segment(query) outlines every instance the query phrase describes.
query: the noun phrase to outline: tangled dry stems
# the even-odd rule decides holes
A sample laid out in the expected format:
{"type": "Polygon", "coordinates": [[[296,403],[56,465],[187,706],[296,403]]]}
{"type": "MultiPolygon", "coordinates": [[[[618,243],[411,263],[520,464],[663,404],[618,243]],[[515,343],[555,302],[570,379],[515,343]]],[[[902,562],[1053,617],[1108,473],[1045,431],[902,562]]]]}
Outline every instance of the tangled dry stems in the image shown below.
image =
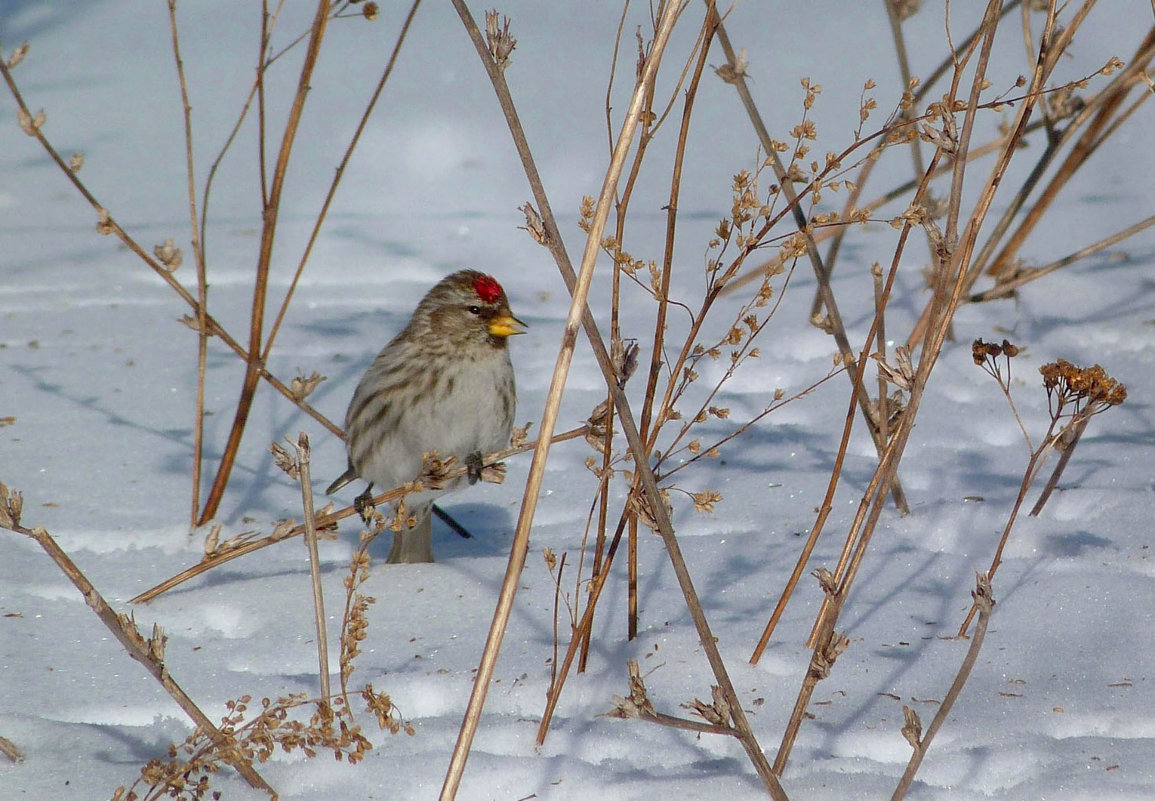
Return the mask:
{"type": "MultiPolygon", "coordinates": [[[[614,707],[622,716],[739,737],[761,774],[758,747],[715,650],[669,520],[677,497],[685,497],[698,512],[709,513],[724,499],[717,489],[690,485],[697,460],[717,457],[733,438],[836,375],[847,374],[852,394],[826,500],[754,655],[756,661],[791,595],[825,524],[852,428],[859,417],[874,440],[880,459],[835,568],[814,571],[826,598],[809,641],[814,650],[773,770],[781,774],[815,686],[828,676],[850,641],[835,628],[888,493],[904,508],[897,470],[924,389],[960,304],[998,298],[1064,265],[1028,269],[1017,251],[1065,183],[1146,98],[1122,105],[1155,52],[1148,36],[1128,65],[1111,56],[1096,74],[1113,78],[1100,92],[1088,96],[1089,78],[1049,87],[1048,77],[1093,3],[1074,6],[1061,26],[1057,4],[1032,4],[1047,14],[1037,42],[1026,27],[1027,50],[1038,55],[1032,78],[1014,80],[991,99],[985,72],[995,29],[1013,4],[989,3],[984,20],[924,82],[908,75],[901,24],[893,25],[905,81],[887,120],[872,132],[866,126],[879,107],[871,79],[864,82],[853,141],[841,151],[812,156],[818,132],[810,115],[822,86],[804,78],[801,118],[782,140],[768,136],[747,85],[752,68],[744,53],[733,52],[719,11],[708,1],[700,32],[663,107],[652,84],[669,30],[690,7],[662,3],[650,43],[638,31],[635,100],[626,123],[637,126],[638,143],[617,200],[614,233],[605,233],[611,193],[581,201],[579,226],[591,238],[579,277],[569,262],[502,77],[516,46],[509,20],[487,13],[484,39],[475,37],[526,166],[537,205],[525,204],[526,232],[554,254],[575,299],[562,356],[583,322],[607,380],[607,399],[577,431],[595,450],[586,463],[599,482],[594,552],[587,574],[584,537],[575,582],[586,589],[565,597],[572,641],[560,666],[555,635],[552,689],[539,736],[543,737],[577,648],[588,647],[593,613],[624,532],[629,534],[631,632],[636,631],[637,524],[661,533],[717,679],[708,703],[697,699],[684,705],[702,721],[659,714],[650,702],[635,662],[629,666],[630,694],[614,707]],[[715,74],[739,93],[761,142],[754,167],[734,174],[730,214],[719,220],[705,249],[701,298],[677,298],[671,290],[680,166],[698,84],[714,39],[727,55],[715,74]],[[799,258],[812,264],[819,286],[810,321],[834,339],[836,354],[831,370],[794,394],[776,388],[762,412],[737,421],[722,399],[727,381],[761,356],[757,342],[773,320],[799,258]],[[899,232],[891,267],[872,270],[875,317],[860,349],[852,348],[830,281],[840,241],[854,226],[887,223],[899,232]],[[654,258],[627,250],[629,204],[650,143],[674,113],[679,96],[685,99],[669,199],[666,249],[654,258]],[[883,333],[895,276],[912,230],[924,234],[932,265],[926,271],[930,300],[902,346],[887,353],[883,333]],[[621,391],[638,363],[638,351],[623,334],[618,309],[628,286],[651,298],[657,308],[639,427],[621,391]],[[976,240],[1007,166],[1027,135],[1039,129],[1048,133],[1045,152],[986,242],[976,240]],[[868,203],[859,198],[875,163],[895,146],[910,147],[917,171],[911,183],[868,203]],[[608,255],[614,268],[609,347],[605,347],[584,301],[595,251],[608,255]],[[961,206],[962,178],[979,152],[996,152],[997,162],[973,209],[961,206]],[[974,118],[1008,109],[1018,114],[990,144],[972,144],[974,118]],[[1079,141],[1032,207],[1026,198],[1065,145],[1079,141]],[[666,313],[673,307],[688,315],[689,331],[682,342],[666,343],[666,313]],[[758,282],[722,314],[732,315],[716,337],[704,333],[719,315],[720,303],[749,282],[758,282]],[[721,379],[704,389],[699,382],[705,360],[726,364],[721,379]],[[878,394],[871,398],[862,370],[872,356],[879,369],[878,394]],[[628,499],[611,511],[609,486],[616,478],[626,483],[628,499]],[[878,218],[878,209],[906,193],[903,211],[878,218]],[[916,111],[944,75],[951,83],[942,96],[916,111]],[[838,192],[848,197],[842,211],[825,210],[820,203],[838,192]],[[993,289],[975,295],[973,285],[984,273],[996,276],[993,289]],[[932,193],[931,180],[950,173],[949,192],[932,193]],[[963,69],[975,67],[970,93],[963,97],[963,69]],[[773,246],[776,255],[752,267],[747,262],[773,246]],[[614,447],[620,426],[629,447],[614,447]],[[824,258],[817,244],[833,242],[824,258]],[[934,150],[925,164],[920,146],[934,150]]],[[[186,744],[145,768],[149,779],[197,798],[207,791],[207,776],[221,762],[268,759],[275,747],[313,752],[323,747],[356,762],[367,744],[352,721],[347,687],[375,599],[358,591],[368,576],[367,545],[379,531],[406,523],[403,503],[390,521],[376,514],[350,564],[341,645],[341,693],[336,699],[266,698],[257,717],[244,723],[248,696],[233,704],[216,738],[198,730],[186,744]],[[289,714],[310,704],[315,708],[307,720],[289,714]]],[[[1063,452],[1036,510],[1041,508],[1091,416],[1124,402],[1127,390],[1099,367],[1079,368],[1061,359],[1041,368],[1050,406],[1051,424],[1036,448],[1015,409],[1032,457],[990,570],[980,579],[973,609],[983,633],[990,611],[989,588],[1018,510],[1051,449],[1063,452]]],[[[285,299],[269,337],[243,347],[210,316],[204,303],[170,280],[196,313],[185,320],[203,339],[218,335],[249,367],[232,435],[204,516],[222,492],[258,378],[263,378],[333,432],[338,430],[305,403],[324,377],[315,371],[282,384],[262,366],[293,291],[285,299]]],[[[98,212],[98,232],[118,235],[156,272],[170,276],[184,258],[170,238],[147,254],[77,180],[82,155],[65,163],[42,134],[47,115],[27,108],[9,74],[28,53],[22,46],[0,68],[17,102],[20,128],[40,141],[98,212]]],[[[289,520],[263,541],[243,535],[221,544],[219,527],[205,540],[208,567],[300,532],[289,520]]],[[[1019,347],[975,342],[974,357],[1010,398],[1010,363],[1019,347]]],[[[488,678],[483,669],[442,797],[456,792],[488,678]]],[[[374,20],[376,3],[322,3],[307,37],[314,56],[328,20],[355,14],[374,20]]],[[[902,731],[916,752],[895,798],[908,788],[941,717],[925,733],[912,711],[902,731]]],[[[163,631],[145,638],[124,615],[118,618],[130,651],[163,662],[163,631]]],[[[362,695],[383,729],[404,729],[388,697],[367,686],[362,695]]],[[[289,119],[268,202],[272,221],[299,111],[289,119]]],[[[462,469],[431,457],[419,481],[435,484],[462,469]]],[[[19,526],[20,497],[4,489],[0,525],[19,526]]],[[[560,391],[551,395],[538,457],[547,455],[560,391]]],[[[886,8],[897,24],[919,11],[917,3],[893,1],[886,8]]],[[[326,532],[344,515],[327,508],[318,514],[317,527],[326,532]]],[[[482,666],[496,658],[502,622],[496,621],[482,666]]],[[[969,654],[950,693],[952,703],[974,662],[969,654]]],[[[559,614],[564,553],[556,576],[555,625],[559,614]]],[[[519,523],[518,549],[528,535],[532,506],[519,523]]],[[[772,796],[785,797],[773,776],[762,775],[772,796]]],[[[265,297],[254,293],[253,319],[263,316],[265,297]]],[[[266,68],[284,54],[261,51],[266,68]]],[[[621,172],[628,160],[623,150],[611,163],[621,172]]],[[[274,228],[265,228],[262,243],[271,243],[274,228]]],[[[207,189],[199,221],[203,237],[207,189]]],[[[265,22],[265,44],[276,15],[265,22]]]]}

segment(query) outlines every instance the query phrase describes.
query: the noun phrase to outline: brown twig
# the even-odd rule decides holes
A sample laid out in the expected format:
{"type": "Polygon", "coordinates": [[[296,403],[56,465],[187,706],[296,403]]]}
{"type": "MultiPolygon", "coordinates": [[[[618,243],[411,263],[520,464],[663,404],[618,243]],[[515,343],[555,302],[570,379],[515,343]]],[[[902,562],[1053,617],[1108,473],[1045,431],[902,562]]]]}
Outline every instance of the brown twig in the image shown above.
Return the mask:
{"type": "MultiPolygon", "coordinates": [[[[769,159],[780,184],[782,193],[787,199],[799,232],[803,235],[807,254],[818,283],[818,290],[829,321],[830,332],[835,341],[869,432],[880,456],[885,445],[880,439],[876,422],[872,415],[870,398],[858,376],[862,366],[856,362],[829,279],[829,269],[823,261],[811,232],[811,228],[799,202],[800,197],[787,175],[747,85],[745,77],[737,66],[737,57],[723,26],[719,24],[716,35],[734,75],[730,81],[737,91],[761,144],[769,159]]],[[[900,483],[896,474],[891,488],[896,506],[905,513],[910,510],[900,483]]]]}
{"type": "MultiPolygon", "coordinates": [[[[675,240],[683,165],[689,137],[689,130],[698,89],[718,20],[713,1],[709,0],[707,12],[695,46],[698,56],[689,85],[685,93],[680,127],[671,170],[669,194],[666,206],[666,222],[664,250],[661,263],[661,274],[650,361],[639,432],[643,441],[652,442],[658,433],[651,428],[654,399],[664,360],[664,347],[671,277],[673,269],[675,240]]],[[[633,514],[630,521],[629,540],[629,594],[628,639],[633,640],[637,635],[638,623],[637,570],[638,549],[637,528],[637,515],[633,514]]]]}
{"type": "MultiPolygon", "coordinates": [[[[246,541],[235,546],[208,554],[201,561],[133,598],[130,603],[146,603],[181,584],[225,563],[304,533],[304,525],[288,526],[260,539],[246,541]]],[[[330,527],[342,520],[358,514],[355,504],[316,518],[316,528],[321,529],[330,527]]],[[[536,445],[535,441],[485,456],[485,464],[492,464],[518,453],[533,449],[536,445]]],[[[373,496],[373,505],[384,505],[403,497],[408,492],[403,486],[373,496]]],[[[587,428],[582,426],[557,435],[552,439],[555,443],[585,435],[587,428]]],[[[449,478],[467,474],[468,468],[464,465],[459,465],[446,472],[444,477],[449,478]]]]}
{"type": "Polygon", "coordinates": [[[1038,500],[1029,513],[1029,516],[1034,517],[1038,516],[1054,490],[1091,418],[1088,416],[1073,423],[1064,440],[1060,457],[1038,500]]]}
{"type": "Polygon", "coordinates": [[[909,723],[902,732],[912,744],[914,750],[902,777],[892,796],[892,801],[900,801],[909,789],[927,751],[935,736],[950,714],[975,664],[984,641],[994,603],[989,575],[978,573],[976,577],[976,588],[971,592],[979,612],[979,620],[966,655],[952,684],[925,733],[920,733],[921,726],[915,713],[904,706],[909,723]]]}
{"type": "MultiPolygon", "coordinates": [[[[572,301],[540,425],[541,433],[532,462],[506,573],[469,702],[441,792],[442,801],[455,798],[480,717],[514,599],[528,547],[528,537],[544,472],[552,435],[572,357],[578,329],[587,313],[586,300],[603,230],[615,189],[641,114],[648,86],[653,82],[662,53],[676,17],[677,4],[667,5],[642,77],[635,91],[623,123],[603,185],[587,242],[580,275],[571,288],[572,301]]],[[[494,85],[503,84],[502,73],[504,66],[498,64],[486,45],[463,0],[453,0],[455,8],[472,40],[494,85]]],[[[512,102],[498,92],[508,116],[512,111],[512,102]]]]}
{"type": "Polygon", "coordinates": [[[1150,216],[1118,232],[1080,249],[1062,258],[1040,267],[1028,268],[1021,268],[1012,273],[1000,276],[995,286],[985,291],[970,296],[967,301],[971,303],[977,303],[1009,297],[1018,289],[1033,281],[1121,242],[1155,224],[1155,216],[1150,216]]]}
{"type": "Polygon", "coordinates": [[[339,164],[316,219],[305,247],[265,342],[262,360],[267,361],[276,337],[287,311],[321,229],[325,221],[329,208],[349,162],[373,111],[391,75],[421,0],[414,0],[397,36],[393,49],[364,112],[339,164]]]}
{"type": "Polygon", "coordinates": [[[250,324],[250,332],[246,370],[232,425],[208,496],[199,518],[201,525],[215,517],[234,465],[259,381],[264,368],[261,352],[264,316],[269,274],[282,194],[289,161],[328,19],[330,0],[319,0],[295,96],[287,120],[270,188],[263,210],[262,234],[254,282],[250,324]]]}
{"type": "Polygon", "coordinates": [[[185,136],[186,168],[191,244],[194,256],[197,284],[197,382],[194,415],[193,472],[192,478],[190,523],[195,523],[199,509],[204,433],[205,385],[209,331],[206,320],[207,308],[207,281],[206,264],[199,231],[195,179],[191,110],[187,82],[180,50],[178,27],[176,16],[176,0],[168,0],[172,45],[180,89],[185,136]]]}
{"type": "MultiPolygon", "coordinates": [[[[606,380],[647,497],[655,508],[656,521],[707,657],[723,691],[735,701],[735,726],[742,731],[741,741],[761,779],[776,797],[785,798],[746,720],[705,617],[682,556],[624,392],[618,384],[612,362],[584,299],[612,194],[643,100],[643,93],[636,90],[626,116],[587,242],[580,281],[575,275],[563,245],[503,76],[491,57],[462,0],[452,0],[482,58],[507,119],[541,213],[545,234],[545,244],[552,252],[574,300],[563,343],[572,343],[578,322],[584,327],[596,358],[606,380]]],[[[518,529],[518,535],[505,586],[511,590],[501,596],[482,663],[490,676],[516,587],[516,573],[511,570],[524,560],[524,542],[537,497],[529,491],[536,485],[532,471],[518,529]]],[[[479,673],[443,790],[442,799],[454,798],[484,698],[489,675],[479,673]]],[[[652,81],[677,10],[672,4],[664,10],[643,75],[641,85],[652,81]]]]}
{"type": "MultiPolygon", "coordinates": [[[[202,313],[198,299],[182,285],[169,270],[143,248],[109,213],[66,162],[37,126],[31,134],[39,143],[51,159],[98,214],[98,232],[115,236],[151,269],[198,315],[187,321],[195,327],[202,313]]],[[[290,387],[271,373],[262,364],[259,375],[282,395],[291,400],[304,412],[335,435],[341,436],[341,429],[310,405],[297,397],[290,387]]],[[[206,310],[203,314],[206,328],[211,335],[219,337],[224,344],[246,362],[250,360],[250,353],[206,310]]],[[[19,114],[29,115],[28,107],[7,66],[0,58],[0,73],[17,103],[19,114]]]]}
{"type": "MultiPolygon", "coordinates": [[[[837,570],[822,580],[826,595],[811,637],[814,649],[812,668],[803,684],[775,760],[775,769],[779,772],[785,768],[816,682],[811,678],[817,666],[829,670],[830,659],[837,657],[839,637],[834,630],[838,617],[861,564],[882,511],[886,488],[901,459],[926,385],[946,338],[950,322],[961,298],[967,265],[972,254],[979,228],[993,200],[994,193],[1018,141],[1017,137],[1010,138],[980,194],[962,237],[956,238],[959,196],[971,136],[998,23],[1001,4],[998,0],[990,0],[985,11],[974,74],[968,99],[963,106],[965,117],[953,148],[959,154],[954,166],[951,201],[954,207],[948,210],[947,232],[942,238],[938,286],[935,291],[933,322],[916,369],[907,378],[910,394],[907,408],[864,493],[847,538],[847,545],[853,542],[852,555],[842,559],[837,570]],[[953,289],[944,282],[948,275],[955,276],[953,289]]],[[[964,65],[961,61],[955,72],[951,90],[944,96],[943,107],[950,110],[957,95],[964,65]]],[[[1016,134],[1020,137],[1037,99],[1036,95],[1026,99],[1020,109],[1016,134]]]]}
{"type": "MultiPolygon", "coordinates": [[[[18,518],[5,511],[0,525],[36,541],[79,591],[89,606],[131,657],[142,665],[156,679],[199,729],[207,733],[222,749],[225,758],[252,787],[276,796],[275,792],[249,763],[240,758],[238,752],[226,746],[230,738],[216,727],[174,679],[164,661],[164,644],[167,639],[158,626],[154,627],[153,637],[145,639],[130,616],[118,615],[49,533],[43,528],[29,529],[19,524],[18,518]]],[[[8,504],[8,489],[0,484],[0,504],[8,504]]]]}
{"type": "Polygon", "coordinates": [[[309,559],[317,638],[321,698],[323,703],[331,704],[330,673],[328,655],[327,628],[321,579],[321,569],[318,548],[318,539],[311,480],[311,449],[308,437],[304,432],[300,432],[298,440],[294,445],[302,495],[304,535],[309,559]]]}

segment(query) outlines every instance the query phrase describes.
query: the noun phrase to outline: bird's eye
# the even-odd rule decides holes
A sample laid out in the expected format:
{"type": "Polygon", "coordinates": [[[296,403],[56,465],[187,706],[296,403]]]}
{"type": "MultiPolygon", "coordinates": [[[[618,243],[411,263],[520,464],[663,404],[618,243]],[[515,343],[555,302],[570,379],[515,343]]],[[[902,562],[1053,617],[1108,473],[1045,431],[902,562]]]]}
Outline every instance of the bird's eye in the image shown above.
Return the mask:
{"type": "Polygon", "coordinates": [[[476,305],[471,305],[468,309],[469,312],[474,315],[479,315],[481,312],[481,308],[476,305]]]}

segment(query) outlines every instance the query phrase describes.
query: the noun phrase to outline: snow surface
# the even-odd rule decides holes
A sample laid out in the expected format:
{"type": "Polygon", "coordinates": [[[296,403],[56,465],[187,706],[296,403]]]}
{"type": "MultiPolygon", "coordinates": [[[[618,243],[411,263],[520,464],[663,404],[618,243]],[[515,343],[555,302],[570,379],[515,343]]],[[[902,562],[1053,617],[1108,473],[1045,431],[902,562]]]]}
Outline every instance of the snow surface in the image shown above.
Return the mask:
{"type": "MultiPolygon", "coordinates": [[[[1054,358],[1102,364],[1130,387],[1127,405],[1094,421],[1042,516],[1019,521],[993,586],[998,603],[976,669],[919,773],[912,797],[931,799],[1143,799],[1155,796],[1155,561],[1151,553],[1155,315],[1150,232],[1026,288],[1017,300],[962,308],[900,469],[913,513],[886,512],[842,620],[852,645],[817,691],[782,783],[793,799],[888,798],[911,752],[900,734],[905,703],[930,721],[969,644],[952,638],[969,604],[974,570],[986,568],[1014,498],[1027,453],[996,385],[970,363],[970,339],[1009,337],[1029,350],[1016,366],[1016,402],[1033,433],[1042,431],[1047,408],[1034,368],[1054,358]]],[[[24,524],[47,528],[119,611],[132,596],[200,559],[200,537],[187,533],[196,341],[176,320],[189,309],[126,249],[94,233],[95,214],[16,124],[14,103],[0,99],[0,407],[0,480],[25,494],[24,524]]],[[[528,191],[491,89],[449,4],[427,2],[339,193],[269,365],[281,377],[317,370],[329,377],[311,400],[338,421],[360,372],[432,282],[466,265],[497,274],[532,333],[513,342],[522,421],[539,419],[567,308],[565,289],[549,257],[517,228],[528,191]]],[[[461,799],[760,797],[762,787],[737,742],[600,716],[626,688],[626,659],[639,659],[659,710],[708,696],[713,679],[658,539],[642,538],[639,638],[626,642],[624,577],[618,571],[603,596],[588,672],[570,677],[545,746],[533,744],[551,668],[554,588],[541,550],[577,555],[595,480],[583,467],[589,448],[578,440],[554,448],[513,618],[459,795],[461,799]]],[[[478,535],[467,541],[435,526],[436,565],[375,568],[366,590],[378,598],[355,677],[390,693],[417,734],[379,735],[362,766],[281,756],[259,769],[284,799],[437,797],[500,587],[529,457],[512,458],[505,486],[480,485],[444,504],[478,535]]],[[[0,533],[0,733],[24,750],[24,763],[0,762],[2,799],[104,799],[191,730],[182,712],[112,638],[35,542],[0,533]]],[[[813,580],[804,581],[759,665],[747,661],[822,498],[844,413],[847,382],[840,375],[725,448],[722,458],[679,474],[687,490],[719,489],[726,499],[708,517],[675,500],[681,543],[737,690],[766,752],[775,750],[810,656],[803,645],[821,596],[813,580]]],[[[139,241],[186,246],[182,280],[192,287],[181,114],[165,4],[107,0],[55,4],[7,0],[0,9],[4,54],[26,38],[34,47],[15,74],[32,109],[47,108],[46,132],[64,154],[85,151],[84,182],[139,241]]],[[[132,611],[144,630],[164,625],[170,673],[215,718],[230,698],[318,691],[306,551],[292,542],[234,562],[132,611]]],[[[507,75],[572,255],[584,242],[575,225],[580,196],[596,193],[606,164],[605,90],[618,4],[507,2],[519,43],[507,75]]],[[[799,120],[802,75],[824,85],[815,113],[825,151],[850,141],[863,80],[874,77],[881,109],[892,105],[897,78],[882,7],[824,2],[740,5],[728,25],[736,46],[746,48],[766,124],[781,138],[799,120]]],[[[355,19],[330,26],[289,174],[274,264],[273,298],[283,293],[347,138],[393,42],[403,10],[389,2],[374,25],[355,19]]],[[[1153,171],[1146,106],[1066,191],[1024,252],[1040,265],[1149,215],[1153,171]]],[[[199,187],[250,85],[259,4],[198,0],[178,6],[197,137],[199,187]]],[[[711,77],[702,83],[684,178],[675,294],[694,298],[708,232],[729,210],[730,175],[755,164],[755,142],[732,90],[711,77]]],[[[312,437],[317,491],[344,467],[341,444],[270,390],[261,388],[220,518],[230,535],[299,514],[299,490],[270,463],[268,443],[305,429],[312,437]]],[[[236,334],[245,334],[259,226],[252,123],[224,163],[212,201],[208,247],[212,312],[236,334]]],[[[834,344],[805,323],[814,282],[800,267],[762,344],[763,358],[725,387],[733,421],[710,424],[715,435],[762,408],[773,387],[797,392],[828,372],[834,344]]],[[[1060,77],[1089,75],[1112,54],[1126,59],[1151,20],[1149,4],[1135,0],[1095,10],[1060,77]]],[[[870,324],[868,265],[893,251],[888,228],[848,240],[834,284],[854,339],[870,324]]],[[[627,249],[648,258],[661,255],[669,131],[638,188],[627,249]]],[[[832,566],[875,457],[868,441],[854,440],[833,514],[811,564],[832,566]]],[[[209,356],[207,440],[211,464],[225,441],[242,369],[216,341],[209,356]]],[[[604,393],[586,345],[579,346],[561,424],[577,425],[604,393]]],[[[356,526],[322,547],[328,611],[336,629],[356,526]]],[[[916,71],[925,71],[944,40],[942,8],[928,4],[908,25],[916,71]]],[[[912,247],[887,325],[904,332],[922,303],[919,247],[912,247]]],[[[1010,22],[993,63],[1003,86],[1028,69],[1010,22]]],[[[652,304],[636,291],[626,295],[627,335],[650,339],[652,304]]],[[[301,51],[277,72],[270,119],[282,120],[301,51]]],[[[689,16],[675,35],[661,91],[697,31],[689,16]]],[[[261,797],[228,770],[212,780],[228,799],[261,797]]],[[[288,4],[278,40],[306,27],[310,4],[288,4]]],[[[892,157],[872,185],[876,190],[910,173],[907,157],[892,157]]],[[[614,103],[619,120],[633,59],[625,58],[614,103]]],[[[952,3],[956,31],[978,12],[952,3]]],[[[604,310],[608,282],[598,281],[593,306],[604,310]]]]}

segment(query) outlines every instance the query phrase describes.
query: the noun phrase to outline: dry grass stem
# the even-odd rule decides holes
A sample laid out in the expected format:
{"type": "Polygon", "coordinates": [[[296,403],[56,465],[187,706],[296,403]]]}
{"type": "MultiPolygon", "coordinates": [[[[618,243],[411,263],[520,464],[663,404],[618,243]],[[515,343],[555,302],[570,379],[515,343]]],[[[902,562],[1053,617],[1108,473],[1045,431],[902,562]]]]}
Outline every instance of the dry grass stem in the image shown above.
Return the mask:
{"type": "MultiPolygon", "coordinates": [[[[259,380],[264,369],[261,357],[265,309],[269,275],[285,178],[313,72],[327,25],[330,8],[330,0],[318,0],[315,16],[302,66],[297,88],[284,129],[271,184],[262,211],[262,225],[259,252],[254,279],[246,369],[231,428],[223,450],[220,463],[201,512],[198,522],[203,525],[215,516],[237,456],[259,380]]],[[[262,94],[261,115],[263,120],[264,107],[262,94]]]]}
{"type": "Polygon", "coordinates": [[[922,733],[917,713],[904,706],[907,723],[903,730],[904,735],[912,745],[914,750],[902,777],[892,796],[892,801],[900,801],[908,791],[933,739],[950,714],[976,662],[984,641],[994,603],[989,576],[979,573],[976,577],[976,587],[972,594],[976,607],[979,611],[979,620],[966,655],[956,677],[926,731],[922,733]]]}
{"type": "Polygon", "coordinates": [[[318,536],[311,480],[311,448],[307,435],[301,431],[297,442],[293,444],[296,454],[296,463],[302,496],[304,536],[309,558],[317,638],[321,698],[323,703],[329,703],[332,696],[330,685],[330,675],[328,655],[327,620],[324,609],[324,600],[321,581],[321,568],[318,550],[318,536]]]}
{"type": "MultiPolygon", "coordinates": [[[[304,533],[304,524],[295,525],[293,521],[281,521],[272,534],[256,539],[249,535],[240,535],[225,543],[206,549],[205,557],[197,564],[171,577],[131,599],[130,603],[146,603],[187,581],[225,563],[304,533]]],[[[315,524],[318,531],[331,530],[340,521],[358,514],[357,505],[350,505],[336,511],[323,511],[316,517],[315,524]]],[[[375,495],[372,499],[374,505],[381,506],[400,499],[413,490],[413,485],[435,477],[423,475],[416,476],[413,482],[375,495]]],[[[484,456],[484,464],[494,465],[513,455],[535,449],[537,440],[521,444],[484,456]]],[[[439,462],[437,480],[446,480],[467,474],[468,468],[465,464],[445,466],[439,462]]],[[[556,435],[553,442],[567,441],[584,435],[587,429],[584,425],[556,435]]],[[[492,471],[483,470],[482,480],[498,483],[497,477],[492,471]]]]}
{"type": "Polygon", "coordinates": [[[117,614],[78,567],[56,542],[49,532],[41,528],[29,529],[21,525],[22,502],[19,494],[0,483],[0,527],[34,539],[79,591],[87,604],[130,656],[141,664],[161,685],[207,738],[222,749],[221,759],[234,767],[250,786],[275,796],[275,792],[252,766],[229,746],[230,737],[213,723],[179,685],[164,662],[164,644],[167,638],[157,625],[151,637],[142,636],[131,615],[117,614]]]}

